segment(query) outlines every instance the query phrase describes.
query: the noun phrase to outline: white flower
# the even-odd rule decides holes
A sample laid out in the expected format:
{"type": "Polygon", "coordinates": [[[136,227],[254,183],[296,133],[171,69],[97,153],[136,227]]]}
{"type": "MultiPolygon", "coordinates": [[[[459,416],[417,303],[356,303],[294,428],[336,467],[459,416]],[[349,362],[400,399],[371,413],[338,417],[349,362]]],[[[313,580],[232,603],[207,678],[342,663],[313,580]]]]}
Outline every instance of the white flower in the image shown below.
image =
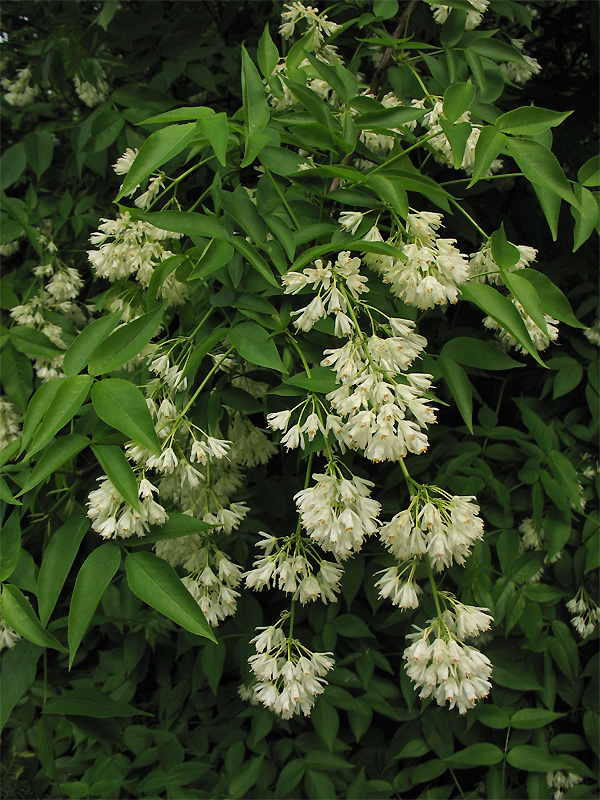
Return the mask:
{"type": "Polygon", "coordinates": [[[351,234],[355,234],[362,221],[364,214],[361,212],[355,211],[353,212],[342,212],[339,217],[338,220],[342,228],[351,233],[351,234]]]}
{"type": "Polygon", "coordinates": [[[138,149],[127,148],[124,154],[117,160],[113,166],[114,172],[118,175],[126,175],[128,172],[138,154],[138,149]]]}
{"type": "Polygon", "coordinates": [[[13,648],[17,641],[21,640],[21,635],[19,634],[9,626],[2,616],[0,614],[0,651],[6,648],[10,649],[13,648]]]}
{"type": "MultiPolygon", "coordinates": [[[[557,340],[559,332],[558,327],[559,321],[547,314],[544,314],[544,320],[546,324],[546,331],[542,330],[527,313],[519,301],[511,297],[512,302],[519,312],[534,346],[538,350],[545,350],[551,342],[557,340]]],[[[524,346],[491,317],[485,317],[483,323],[486,328],[497,331],[501,341],[505,343],[507,347],[514,347],[517,352],[528,353],[524,346]]]]}

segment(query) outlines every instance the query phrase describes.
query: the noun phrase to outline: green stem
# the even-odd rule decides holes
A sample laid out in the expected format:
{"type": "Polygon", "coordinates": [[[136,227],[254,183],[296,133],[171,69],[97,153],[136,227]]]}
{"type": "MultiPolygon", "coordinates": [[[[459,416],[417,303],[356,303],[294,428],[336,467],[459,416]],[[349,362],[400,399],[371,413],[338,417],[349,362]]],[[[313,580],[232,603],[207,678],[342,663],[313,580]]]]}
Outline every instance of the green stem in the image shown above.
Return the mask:
{"type": "Polygon", "coordinates": [[[311,378],[311,372],[307,362],[303,353],[301,349],[295,339],[292,335],[288,333],[287,336],[290,342],[295,349],[299,356],[303,364],[307,377],[311,378]]]}
{"type": "Polygon", "coordinates": [[[449,201],[466,217],[481,234],[486,240],[489,239],[489,236],[457,201],[452,197],[448,197],[449,201]]]}
{"type": "MultiPolygon", "coordinates": [[[[489,180],[505,178],[520,177],[524,177],[523,173],[519,172],[520,173],[505,173],[487,176],[486,175],[485,180],[489,180]]],[[[471,178],[466,178],[464,179],[456,179],[448,181],[440,182],[439,185],[442,186],[465,183],[470,183],[471,178]]]]}
{"type": "Polygon", "coordinates": [[[432,567],[431,566],[430,560],[427,554],[423,554],[423,559],[426,565],[429,580],[432,590],[432,592],[439,620],[442,621],[442,613],[439,601],[437,587],[436,585],[432,567]]]}
{"type": "Polygon", "coordinates": [[[273,177],[269,169],[262,163],[263,168],[273,184],[275,189],[283,203],[289,215],[297,229],[300,227],[298,221],[276,181],[273,177]]]}
{"type": "Polygon", "coordinates": [[[505,782],[506,762],[506,758],[508,751],[508,747],[510,732],[511,729],[509,724],[507,731],[504,750],[504,756],[502,764],[502,777],[501,775],[502,783],[502,789],[503,789],[502,793],[504,796],[505,782]]]}
{"type": "Polygon", "coordinates": [[[214,366],[211,368],[206,376],[178,416],[178,423],[174,430],[176,430],[180,422],[185,416],[190,407],[191,407],[206,384],[210,378],[218,369],[223,362],[234,349],[234,347],[230,347],[214,366]]]}
{"type": "Polygon", "coordinates": [[[382,163],[370,171],[367,175],[374,174],[384,167],[388,167],[405,156],[413,150],[421,146],[426,142],[434,137],[439,136],[439,132],[432,132],[421,137],[412,145],[402,152],[395,156],[386,160],[382,163]]]}
{"type": "Polygon", "coordinates": [[[151,203],[147,210],[149,211],[165,194],[176,186],[180,182],[191,174],[200,167],[215,157],[214,154],[209,157],[199,162],[185,172],[177,178],[173,180],[171,184],[162,191],[151,203]]]}

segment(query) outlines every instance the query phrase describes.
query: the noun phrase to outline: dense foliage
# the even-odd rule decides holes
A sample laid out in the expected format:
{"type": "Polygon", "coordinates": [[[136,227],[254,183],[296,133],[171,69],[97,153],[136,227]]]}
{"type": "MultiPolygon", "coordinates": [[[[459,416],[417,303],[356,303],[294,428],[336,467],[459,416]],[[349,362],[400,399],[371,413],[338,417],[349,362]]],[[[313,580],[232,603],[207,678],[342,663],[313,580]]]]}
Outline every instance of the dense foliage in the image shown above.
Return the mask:
{"type": "Polygon", "coordinates": [[[0,416],[1,581],[3,788],[5,797],[587,798],[597,793],[598,718],[598,316],[597,6],[581,2],[345,0],[319,9],[298,3],[5,0],[2,7],[2,342],[0,416]]]}

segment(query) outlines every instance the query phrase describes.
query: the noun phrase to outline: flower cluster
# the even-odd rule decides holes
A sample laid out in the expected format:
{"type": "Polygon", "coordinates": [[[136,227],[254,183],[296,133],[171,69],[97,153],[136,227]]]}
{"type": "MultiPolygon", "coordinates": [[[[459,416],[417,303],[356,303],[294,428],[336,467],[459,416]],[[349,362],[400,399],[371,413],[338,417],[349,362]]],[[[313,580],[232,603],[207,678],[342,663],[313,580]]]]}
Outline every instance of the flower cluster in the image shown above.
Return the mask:
{"type": "Polygon", "coordinates": [[[17,641],[21,640],[21,635],[9,626],[3,617],[0,614],[0,651],[6,648],[10,649],[13,648],[17,641]]]}
{"type": "MultiPolygon", "coordinates": [[[[467,10],[465,30],[471,30],[479,25],[489,4],[489,0],[470,0],[470,4],[474,8],[467,10]]],[[[429,3],[432,9],[435,22],[441,25],[446,21],[452,9],[451,6],[439,3],[429,3]]]]}
{"type": "Polygon", "coordinates": [[[574,615],[570,622],[582,638],[586,638],[592,634],[600,621],[600,609],[596,603],[589,595],[582,586],[578,591],[574,598],[567,602],[567,609],[574,615]]]}
{"type": "MultiPolygon", "coordinates": [[[[405,258],[395,259],[391,256],[366,256],[365,261],[381,274],[385,283],[389,284],[392,294],[404,301],[408,305],[413,305],[424,310],[439,305],[457,302],[460,291],[458,287],[468,281],[469,271],[467,257],[458,250],[455,239],[440,238],[436,230],[442,226],[442,215],[432,212],[417,212],[408,215],[406,228],[408,242],[400,246],[405,258]]],[[[365,238],[375,241],[383,241],[377,228],[373,228],[365,238]]]]}
{"type": "MultiPolygon", "coordinates": [[[[547,348],[551,341],[556,341],[559,333],[558,327],[559,321],[547,314],[544,314],[544,320],[546,324],[546,331],[542,330],[533,319],[529,316],[520,302],[513,297],[511,300],[517,309],[524,323],[528,333],[535,348],[541,351],[547,348]]],[[[514,347],[516,351],[526,354],[526,350],[520,342],[516,339],[497,322],[492,317],[486,316],[483,321],[484,326],[489,329],[497,332],[500,339],[507,347],[514,347]]]]}
{"type": "MultiPolygon", "coordinates": [[[[488,658],[474,647],[465,644],[458,632],[458,622],[453,614],[447,610],[443,616],[429,621],[425,629],[417,628],[415,632],[407,636],[413,643],[404,650],[407,674],[417,687],[421,687],[420,698],[433,696],[440,706],[449,703],[450,710],[456,706],[461,714],[474,707],[477,700],[486,697],[491,688],[489,678],[492,672],[492,665],[488,658]]],[[[465,606],[461,627],[462,634],[474,636],[488,628],[491,618],[481,609],[465,606]]]]}
{"type": "Polygon", "coordinates": [[[341,26],[328,20],[327,15],[319,12],[317,8],[310,6],[306,6],[298,0],[294,0],[294,2],[284,4],[286,10],[282,12],[281,17],[283,21],[280,27],[280,34],[285,38],[289,38],[293,35],[295,27],[298,22],[303,21],[307,23],[308,28],[314,31],[316,46],[320,45],[323,41],[325,37],[331,36],[341,26]]]}
{"type": "Polygon", "coordinates": [[[26,67],[17,71],[17,78],[13,81],[5,77],[0,79],[0,83],[5,90],[4,99],[8,104],[20,108],[27,106],[34,102],[35,98],[39,93],[40,89],[37,85],[31,86],[30,83],[32,73],[30,67],[26,67]]]}
{"type": "Polygon", "coordinates": [[[521,52],[522,62],[517,61],[503,62],[499,65],[508,80],[517,83],[525,83],[535,75],[539,74],[542,68],[538,61],[524,52],[524,40],[520,39],[514,39],[510,42],[521,52]]]}
{"type": "Polygon", "coordinates": [[[285,294],[296,294],[309,285],[318,293],[307,306],[291,313],[297,317],[294,323],[298,329],[308,332],[318,320],[330,315],[335,317],[335,335],[348,336],[354,328],[353,320],[348,315],[348,294],[356,300],[363,293],[368,291],[366,284],[367,278],[359,274],[361,262],[359,258],[351,258],[349,251],[339,253],[334,265],[330,261],[325,266],[322,260],[315,260],[314,267],[304,269],[303,272],[288,272],[282,278],[285,294]]]}
{"type": "Polygon", "coordinates": [[[463,566],[473,543],[483,537],[483,522],[479,516],[479,507],[474,502],[474,496],[454,496],[437,487],[420,487],[419,492],[411,498],[409,508],[396,514],[389,523],[382,526],[380,530],[381,540],[390,552],[401,562],[409,561],[412,557],[427,554],[433,567],[440,571],[449,566],[454,562],[463,566]]]}
{"type": "Polygon", "coordinates": [[[107,476],[103,475],[98,480],[100,484],[99,488],[89,493],[87,515],[92,521],[92,528],[104,538],[128,538],[134,535],[143,536],[148,529],[150,524],[163,525],[168,516],[162,506],[154,500],[153,494],[158,492],[157,488],[143,477],[139,484],[139,511],[125,501],[122,496],[107,476]]]}
{"type": "Polygon", "coordinates": [[[343,569],[337,564],[323,559],[315,547],[298,535],[294,534],[286,537],[277,537],[261,531],[262,541],[257,542],[257,546],[264,554],[256,559],[252,569],[245,574],[245,582],[248,587],[259,591],[270,585],[291,594],[303,604],[315,601],[319,599],[324,603],[336,601],[336,593],[340,591],[339,583],[343,569]]]}
{"type": "Polygon", "coordinates": [[[575,773],[560,770],[547,773],[546,778],[548,788],[555,790],[554,795],[554,800],[561,800],[564,796],[564,792],[582,783],[583,778],[575,773]]]}
{"type": "MultiPolygon", "coordinates": [[[[205,544],[197,549],[183,561],[183,566],[189,573],[182,578],[182,582],[197,602],[210,625],[214,627],[218,626],[219,622],[234,614],[236,610],[239,593],[236,589],[240,582],[242,577],[241,569],[210,541],[210,537],[205,537],[205,544]]],[[[157,554],[162,554],[157,546],[157,554]]]]}
{"type": "Polygon", "coordinates": [[[285,637],[279,623],[277,625],[259,629],[261,632],[252,640],[257,652],[249,658],[249,664],[256,678],[253,688],[254,697],[264,705],[285,719],[290,719],[293,715],[301,712],[306,716],[310,715],[316,696],[324,691],[324,677],[332,667],[334,662],[331,653],[315,653],[308,650],[296,639],[285,637]]]}
{"type": "Polygon", "coordinates": [[[21,434],[21,430],[18,422],[20,415],[15,409],[11,402],[3,395],[0,395],[0,448],[3,448],[12,441],[19,438],[21,434]]]}
{"type": "Polygon", "coordinates": [[[313,474],[316,485],[298,492],[294,497],[303,527],[314,541],[318,542],[324,551],[334,553],[337,558],[344,559],[360,550],[366,537],[377,531],[377,517],[381,508],[380,504],[370,497],[370,490],[375,484],[354,475],[347,479],[335,474],[313,474]]]}
{"type": "MultiPolygon", "coordinates": [[[[497,285],[501,283],[501,271],[494,259],[490,242],[488,241],[475,253],[471,253],[469,261],[470,281],[483,282],[487,281],[497,285]]],[[[507,271],[511,272],[517,270],[527,267],[536,259],[537,253],[536,249],[526,245],[515,245],[519,252],[519,260],[507,271]]]]}
{"type": "Polygon", "coordinates": [[[89,107],[94,107],[105,101],[108,95],[109,87],[106,81],[99,77],[94,84],[75,76],[73,80],[76,93],[82,102],[89,107]]]}
{"type": "MultiPolygon", "coordinates": [[[[129,277],[134,277],[144,287],[148,286],[154,270],[160,263],[175,254],[164,247],[165,240],[181,238],[181,234],[163,230],[145,222],[133,220],[129,212],[125,211],[114,220],[102,219],[99,230],[90,236],[90,242],[99,248],[88,252],[88,258],[98,276],[105,278],[112,282],[129,277]]],[[[185,287],[173,278],[171,282],[162,282],[160,296],[170,304],[182,303],[185,287]]]]}

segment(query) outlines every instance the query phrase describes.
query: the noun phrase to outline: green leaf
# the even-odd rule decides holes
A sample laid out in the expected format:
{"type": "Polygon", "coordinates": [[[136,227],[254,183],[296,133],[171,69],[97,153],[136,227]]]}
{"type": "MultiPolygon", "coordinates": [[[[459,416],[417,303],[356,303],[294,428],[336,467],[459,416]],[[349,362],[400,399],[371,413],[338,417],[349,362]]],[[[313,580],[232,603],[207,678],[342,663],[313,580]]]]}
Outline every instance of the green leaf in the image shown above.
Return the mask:
{"type": "Polygon", "coordinates": [[[281,372],[285,373],[286,369],[280,357],[276,346],[265,329],[256,323],[249,321],[239,324],[230,330],[228,334],[231,344],[241,356],[252,363],[281,372]]]}
{"type": "Polygon", "coordinates": [[[306,389],[313,392],[326,393],[333,391],[338,385],[335,379],[335,375],[330,368],[320,366],[312,368],[310,377],[303,373],[299,373],[284,380],[284,383],[306,389]]]}
{"type": "Polygon", "coordinates": [[[270,35],[269,25],[267,22],[258,44],[258,51],[257,53],[259,66],[264,78],[268,79],[273,72],[279,61],[279,52],[270,35]]]}
{"type": "Polygon", "coordinates": [[[2,692],[0,692],[0,732],[8,720],[12,711],[19,701],[35,680],[37,663],[43,651],[40,647],[27,641],[22,641],[17,643],[15,647],[4,652],[2,659],[2,692]]]}
{"type": "Polygon", "coordinates": [[[446,760],[455,768],[464,768],[473,766],[490,765],[496,764],[502,761],[504,756],[503,751],[497,746],[491,743],[485,742],[481,742],[469,746],[462,750],[455,753],[446,760]]]}
{"type": "Polygon", "coordinates": [[[534,729],[543,727],[566,715],[559,713],[550,711],[546,709],[536,708],[524,708],[515,712],[511,718],[510,723],[513,728],[520,729],[534,729]]]}
{"type": "MultiPolygon", "coordinates": [[[[552,559],[564,546],[569,540],[572,528],[572,522],[570,513],[563,512],[556,508],[551,508],[548,514],[544,515],[543,526],[546,536],[546,546],[548,559],[552,559]]],[[[546,587],[547,590],[555,587],[546,587]]],[[[555,592],[560,590],[556,587],[555,592]]]]}
{"type": "Polygon", "coordinates": [[[245,763],[230,780],[228,791],[230,797],[235,798],[240,798],[246,796],[248,791],[255,785],[260,775],[264,758],[264,753],[259,756],[245,763]]]}
{"type": "Polygon", "coordinates": [[[192,633],[217,641],[202,612],[171,566],[167,562],[148,552],[142,552],[128,555],[125,563],[128,583],[131,590],[135,595],[165,616],[192,633]]]}
{"type": "Polygon", "coordinates": [[[327,749],[331,752],[339,729],[339,716],[337,711],[333,706],[329,704],[325,698],[320,697],[317,701],[311,713],[311,720],[315,731],[327,749]]]}
{"type": "Polygon", "coordinates": [[[492,343],[468,337],[457,337],[444,344],[440,355],[451,359],[463,365],[491,371],[508,369],[525,366],[522,362],[518,362],[492,343]]]}
{"type": "Polygon", "coordinates": [[[168,276],[182,264],[187,261],[187,257],[181,254],[168,257],[154,268],[147,290],[147,295],[146,306],[148,311],[152,311],[159,302],[157,296],[162,285],[168,276]]]}
{"type": "Polygon", "coordinates": [[[289,260],[293,261],[295,254],[295,250],[296,246],[293,234],[289,226],[281,217],[271,214],[265,218],[268,228],[277,238],[283,247],[289,260]]]}
{"type": "Polygon", "coordinates": [[[333,623],[335,629],[338,634],[347,638],[352,638],[373,637],[373,633],[369,629],[365,622],[359,617],[353,614],[341,614],[336,617],[333,623]]]}
{"type": "Polygon", "coordinates": [[[374,0],[373,7],[373,12],[378,19],[390,19],[398,14],[398,0],[374,0]]]}
{"type": "Polygon", "coordinates": [[[11,401],[23,411],[26,409],[28,400],[33,390],[33,369],[30,360],[13,346],[11,342],[7,340],[2,347],[2,357],[0,361],[0,378],[4,391],[11,401]]]}
{"type": "Polygon", "coordinates": [[[22,446],[23,450],[27,447],[52,402],[65,378],[58,378],[42,383],[33,396],[30,401],[24,418],[23,425],[22,446]]]}
{"type": "Polygon", "coordinates": [[[197,236],[209,238],[228,239],[228,233],[214,218],[194,212],[172,211],[161,211],[135,215],[140,219],[149,223],[160,229],[191,236],[197,236]]]}
{"type": "Polygon", "coordinates": [[[496,127],[504,133],[515,135],[524,135],[533,136],[561,124],[573,111],[563,112],[558,112],[543,108],[532,106],[525,106],[510,111],[499,116],[495,122],[496,127]]]}
{"type": "Polygon", "coordinates": [[[477,305],[513,336],[541,365],[545,366],[541,360],[536,349],[533,344],[524,323],[523,319],[512,302],[491,286],[480,284],[472,283],[462,287],[461,291],[463,298],[477,305]]]}
{"type": "Polygon", "coordinates": [[[139,488],[135,475],[122,449],[114,445],[97,445],[92,445],[92,450],[104,472],[129,505],[140,512],[139,498],[138,494],[139,488]]]}
{"type": "Polygon", "coordinates": [[[168,518],[162,526],[151,526],[150,531],[146,536],[128,540],[127,545],[131,547],[143,546],[149,543],[195,534],[212,529],[212,525],[189,515],[175,512],[169,512],[168,518]]]}
{"type": "Polygon", "coordinates": [[[22,505],[21,501],[17,500],[13,495],[5,479],[0,476],[0,499],[9,504],[14,505],[22,505]]]}
{"type": "Polygon", "coordinates": [[[545,216],[552,235],[553,241],[556,241],[558,233],[558,223],[561,205],[561,198],[551,189],[540,184],[532,183],[532,186],[538,199],[541,208],[545,216]]]}
{"type": "Polygon", "coordinates": [[[79,434],[68,434],[55,440],[42,455],[39,461],[31,471],[17,497],[23,494],[43,482],[64,464],[90,444],[90,440],[86,437],[79,434]]]}
{"type": "Polygon", "coordinates": [[[146,447],[156,454],[160,454],[161,448],[150,413],[143,395],[139,388],[132,383],[122,379],[104,379],[95,383],[92,389],[91,396],[94,408],[99,417],[110,426],[120,431],[130,438],[146,447]]]}
{"type": "Polygon", "coordinates": [[[28,163],[36,174],[36,178],[39,180],[49,167],[52,161],[54,147],[51,133],[46,130],[37,130],[26,135],[24,139],[25,149],[28,163]]]}
{"type": "Polygon", "coordinates": [[[509,153],[514,159],[525,176],[532,184],[540,184],[547,187],[569,203],[578,205],[574,195],[558,161],[552,152],[546,147],[537,141],[522,139],[514,139],[510,138],[505,141],[509,153]]]}
{"type": "Polygon", "coordinates": [[[36,746],[37,754],[45,774],[52,780],[56,780],[56,767],[54,759],[54,742],[46,718],[42,716],[38,718],[35,726],[36,736],[36,746]]]}
{"type": "Polygon", "coordinates": [[[466,145],[472,130],[472,125],[468,122],[462,122],[454,124],[450,123],[442,117],[439,121],[451,147],[452,157],[452,163],[455,169],[460,168],[464,158],[466,145]]]}
{"type": "Polygon", "coordinates": [[[110,696],[91,686],[85,688],[70,690],[48,700],[43,707],[42,712],[46,714],[61,715],[72,715],[108,719],[114,717],[151,716],[151,715],[129,704],[112,700],[110,696]]]}
{"type": "Polygon", "coordinates": [[[408,214],[408,200],[405,189],[399,180],[393,180],[380,174],[368,175],[366,184],[383,202],[387,204],[404,219],[408,214]]]}
{"type": "Polygon", "coordinates": [[[491,234],[490,239],[493,259],[501,270],[505,270],[509,269],[519,261],[521,256],[518,248],[509,242],[505,235],[503,222],[500,229],[491,234]]]}
{"type": "Polygon", "coordinates": [[[151,134],[143,144],[124,178],[121,188],[117,196],[116,201],[134,192],[137,187],[156,170],[183,151],[192,139],[196,131],[196,123],[191,123],[170,125],[151,134]]]}
{"type": "Polygon", "coordinates": [[[199,107],[183,107],[175,109],[153,116],[138,123],[139,125],[156,124],[168,124],[177,122],[194,121],[212,117],[215,113],[213,109],[201,106],[199,107]]]}
{"type": "Polygon", "coordinates": [[[243,238],[239,236],[231,236],[229,241],[235,248],[256,270],[268,283],[281,289],[281,286],[274,276],[268,264],[265,260],[252,245],[243,238]]]}
{"type": "Polygon", "coordinates": [[[119,567],[121,559],[120,549],[115,542],[106,542],[90,553],[79,570],[75,583],[70,605],[68,618],[69,670],[72,665],[79,646],[91,622],[101,598],[111,582],[119,567]]]}
{"type": "Polygon", "coordinates": [[[26,354],[38,357],[43,356],[54,358],[60,355],[63,351],[54,345],[47,336],[40,331],[30,327],[20,325],[10,329],[10,340],[17,350],[26,354]]]}
{"type": "Polygon", "coordinates": [[[93,321],[85,328],[81,332],[71,344],[65,353],[63,367],[67,376],[77,375],[86,365],[94,352],[110,334],[118,324],[122,315],[122,311],[118,311],[112,314],[102,317],[93,321]]]}
{"type": "Polygon", "coordinates": [[[139,354],[155,335],[162,321],[164,310],[162,304],[154,310],[143,315],[116,330],[108,336],[101,346],[95,349],[89,358],[88,371],[93,376],[109,373],[121,366],[139,354]]]}
{"type": "Polygon", "coordinates": [[[578,182],[584,186],[590,186],[595,187],[600,186],[600,156],[596,155],[589,159],[578,171],[578,182]]]}
{"type": "Polygon", "coordinates": [[[476,88],[470,81],[463,83],[455,83],[449,86],[444,93],[443,102],[443,113],[446,119],[451,123],[455,123],[470,107],[475,97],[476,92],[476,88]]]}
{"type": "Polygon", "coordinates": [[[576,206],[571,206],[571,212],[575,220],[573,253],[591,236],[599,221],[599,209],[597,200],[593,193],[583,186],[579,184],[574,184],[573,190],[581,211],[576,206]]]}
{"type": "Polygon", "coordinates": [[[356,97],[358,90],[358,82],[355,76],[341,65],[331,66],[316,58],[310,52],[307,57],[313,67],[323,80],[327,82],[346,105],[356,97]]]}
{"type": "Polygon", "coordinates": [[[509,751],[506,758],[508,763],[515,768],[533,772],[542,772],[546,773],[562,769],[569,769],[567,765],[562,760],[560,755],[551,754],[547,751],[539,747],[528,745],[517,745],[509,751]]]}
{"type": "Polygon", "coordinates": [[[259,73],[243,45],[242,46],[242,76],[241,74],[244,117],[247,129],[250,135],[261,132],[268,124],[270,119],[270,113],[265,94],[265,88],[259,73]]]}
{"type": "Polygon", "coordinates": [[[291,792],[298,784],[304,775],[306,769],[304,762],[300,759],[296,758],[287,762],[281,771],[278,777],[275,793],[276,797],[282,797],[291,792]]]}
{"type": "Polygon", "coordinates": [[[551,450],[547,456],[547,460],[555,480],[563,487],[571,502],[577,509],[581,509],[581,497],[579,493],[579,483],[576,470],[569,458],[562,453],[556,450],[551,450]]]}
{"type": "Polygon", "coordinates": [[[476,711],[472,713],[480,723],[494,729],[507,729],[510,725],[510,716],[506,709],[486,703],[486,704],[477,706],[476,711]]]}
{"type": "Polygon", "coordinates": [[[29,601],[17,587],[6,583],[2,588],[2,594],[0,598],[0,613],[9,626],[26,639],[43,647],[49,647],[63,652],[67,652],[66,648],[49,632],[41,625],[29,601]]]}
{"type": "Polygon", "coordinates": [[[209,642],[205,643],[202,653],[202,670],[210,688],[215,696],[221,679],[226,653],[226,646],[222,643],[209,642]]]}
{"type": "Polygon", "coordinates": [[[501,277],[503,282],[506,286],[513,297],[522,305],[524,310],[542,331],[543,333],[548,334],[544,311],[539,297],[535,289],[529,281],[525,278],[521,277],[518,271],[511,272],[501,271],[501,277]]]}
{"type": "Polygon", "coordinates": [[[450,358],[441,354],[437,361],[445,381],[457,405],[458,409],[470,432],[473,433],[472,418],[473,409],[472,388],[467,374],[461,366],[450,358]]]}
{"type": "Polygon", "coordinates": [[[230,192],[221,190],[219,196],[223,208],[238,224],[251,239],[255,242],[261,242],[265,241],[267,234],[267,227],[255,204],[251,201],[249,196],[245,193],[230,192]]]}
{"type": "Polygon", "coordinates": [[[5,581],[13,572],[18,562],[21,548],[21,535],[20,516],[19,512],[16,508],[9,517],[5,521],[0,530],[0,551],[1,555],[0,570],[0,581],[5,581]]]}
{"type": "Polygon", "coordinates": [[[53,535],[44,553],[37,581],[37,591],[39,615],[43,626],[47,624],[76,556],[83,538],[90,527],[90,523],[86,516],[74,516],[65,522],[53,535]]]}
{"type": "Polygon", "coordinates": [[[386,129],[399,127],[409,122],[420,119],[427,113],[425,109],[421,109],[406,107],[399,107],[387,108],[381,105],[381,109],[360,114],[353,118],[357,130],[374,129],[386,129]]]}
{"type": "Polygon", "coordinates": [[[79,409],[87,397],[89,390],[93,383],[93,378],[86,375],[78,375],[59,380],[57,390],[50,402],[39,426],[33,437],[27,453],[28,458],[48,444],[60,429],[64,427],[73,417],[79,409]]]}
{"type": "Polygon", "coordinates": [[[542,273],[529,268],[519,269],[519,276],[529,281],[535,289],[541,301],[544,312],[557,319],[573,327],[583,329],[587,327],[578,321],[573,312],[569,302],[561,290],[546,276],[542,273]]]}
{"type": "Polygon", "coordinates": [[[228,127],[227,115],[224,111],[213,115],[200,118],[196,124],[197,130],[207,138],[218,160],[222,166],[226,166],[226,156],[229,132],[228,127]]]}
{"type": "Polygon", "coordinates": [[[489,58],[496,61],[507,61],[512,62],[525,63],[523,56],[519,50],[515,47],[497,39],[485,38],[477,38],[469,43],[468,50],[473,51],[479,55],[489,58]]]}
{"type": "Polygon", "coordinates": [[[4,152],[0,161],[0,190],[4,191],[15,183],[20,177],[25,170],[27,164],[27,160],[24,143],[20,142],[7,148],[4,152]]]}

